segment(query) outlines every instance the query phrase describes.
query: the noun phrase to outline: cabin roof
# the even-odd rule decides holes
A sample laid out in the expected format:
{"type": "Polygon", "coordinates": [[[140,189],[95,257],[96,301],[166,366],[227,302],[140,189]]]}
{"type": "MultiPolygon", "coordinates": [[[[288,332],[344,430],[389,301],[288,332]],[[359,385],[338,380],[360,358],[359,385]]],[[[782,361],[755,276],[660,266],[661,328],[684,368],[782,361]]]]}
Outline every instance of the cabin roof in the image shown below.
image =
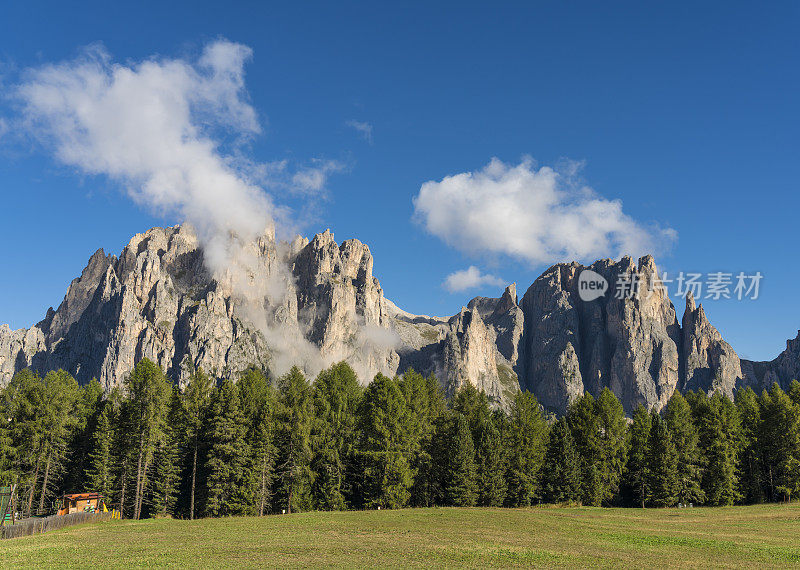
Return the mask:
{"type": "Polygon", "coordinates": [[[65,499],[74,500],[83,500],[98,499],[103,498],[103,494],[96,492],[88,492],[84,493],[66,494],[64,496],[65,499]]]}

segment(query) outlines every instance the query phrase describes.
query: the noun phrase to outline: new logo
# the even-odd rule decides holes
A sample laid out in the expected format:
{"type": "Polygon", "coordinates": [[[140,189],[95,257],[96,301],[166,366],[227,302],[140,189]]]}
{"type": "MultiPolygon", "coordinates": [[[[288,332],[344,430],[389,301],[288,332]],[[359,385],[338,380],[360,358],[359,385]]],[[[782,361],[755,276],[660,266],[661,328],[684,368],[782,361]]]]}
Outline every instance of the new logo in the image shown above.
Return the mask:
{"type": "Polygon", "coordinates": [[[586,269],[581,272],[578,281],[578,290],[580,298],[585,302],[589,302],[603,296],[608,289],[608,282],[603,276],[591,270],[586,269]]]}

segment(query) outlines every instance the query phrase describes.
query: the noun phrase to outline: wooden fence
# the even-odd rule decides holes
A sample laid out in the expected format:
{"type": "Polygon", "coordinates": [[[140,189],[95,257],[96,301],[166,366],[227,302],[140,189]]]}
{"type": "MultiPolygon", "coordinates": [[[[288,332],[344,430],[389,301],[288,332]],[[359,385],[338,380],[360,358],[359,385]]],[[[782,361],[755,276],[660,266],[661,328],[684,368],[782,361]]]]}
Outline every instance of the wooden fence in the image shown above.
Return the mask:
{"type": "Polygon", "coordinates": [[[97,513],[83,512],[63,515],[55,515],[43,518],[34,518],[22,520],[12,525],[5,525],[0,528],[0,538],[13,538],[42,533],[70,526],[87,522],[96,522],[112,520],[114,516],[112,512],[101,512],[97,513]]]}

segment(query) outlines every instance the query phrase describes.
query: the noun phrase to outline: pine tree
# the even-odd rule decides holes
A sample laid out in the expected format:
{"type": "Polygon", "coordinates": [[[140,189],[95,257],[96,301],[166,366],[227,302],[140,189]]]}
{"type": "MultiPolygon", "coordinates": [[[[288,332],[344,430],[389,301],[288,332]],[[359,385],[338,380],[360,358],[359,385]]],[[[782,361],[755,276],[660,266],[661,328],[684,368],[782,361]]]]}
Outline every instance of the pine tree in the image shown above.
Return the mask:
{"type": "Polygon", "coordinates": [[[491,506],[498,507],[503,505],[507,492],[507,484],[505,479],[506,465],[506,451],[501,434],[495,424],[495,420],[491,416],[482,420],[479,425],[475,453],[477,466],[478,502],[479,506],[491,506]]]}
{"type": "Polygon", "coordinates": [[[182,453],[186,447],[183,439],[186,433],[186,412],[181,393],[178,387],[174,385],[170,400],[166,423],[162,436],[157,445],[154,457],[154,471],[152,481],[152,501],[153,511],[161,516],[174,515],[176,500],[180,482],[182,459],[182,453]]]}
{"type": "Polygon", "coordinates": [[[248,470],[249,464],[249,451],[246,440],[246,427],[244,415],[241,408],[237,389],[230,379],[224,379],[212,394],[207,433],[208,451],[206,463],[208,495],[206,503],[206,512],[211,516],[219,516],[249,514],[250,498],[247,492],[251,475],[248,470]]]}
{"type": "Polygon", "coordinates": [[[764,501],[763,479],[759,432],[761,421],[761,412],[759,398],[751,388],[737,390],[735,397],[735,404],[741,421],[742,431],[739,481],[741,494],[746,503],[760,503],[764,501]]]}
{"type": "Polygon", "coordinates": [[[692,503],[700,504],[705,501],[705,496],[701,486],[701,466],[700,450],[698,446],[699,436],[693,420],[690,406],[684,397],[676,391],[668,402],[664,412],[664,416],[677,456],[677,477],[675,495],[677,502],[684,504],[692,503]]]}
{"type": "Polygon", "coordinates": [[[445,499],[449,505],[458,506],[474,506],[476,502],[478,493],[477,484],[477,471],[475,461],[475,450],[470,428],[467,420],[461,413],[455,413],[450,423],[447,451],[447,478],[444,488],[445,499]]]}
{"type": "Polygon", "coordinates": [[[650,494],[650,470],[649,453],[650,449],[651,415],[644,406],[640,405],[635,410],[629,431],[628,440],[628,457],[625,474],[626,485],[631,495],[633,503],[644,508],[650,494]]]}
{"type": "Polygon", "coordinates": [[[447,405],[441,386],[435,376],[424,377],[409,368],[400,379],[399,386],[406,403],[407,416],[402,425],[408,440],[410,470],[415,474],[409,502],[415,506],[431,506],[436,499],[439,487],[435,467],[432,458],[435,432],[437,420],[446,413],[447,405]]]}
{"type": "Polygon", "coordinates": [[[761,427],[759,435],[759,448],[764,467],[765,479],[768,489],[768,496],[775,500],[786,500],[791,498],[792,494],[796,495],[800,484],[798,477],[797,462],[800,457],[800,407],[775,383],[769,392],[762,395],[761,402],[761,427]]]}
{"type": "Polygon", "coordinates": [[[41,453],[43,469],[40,497],[37,512],[45,515],[49,510],[49,500],[55,497],[54,487],[64,466],[71,432],[75,427],[78,419],[77,410],[80,389],[74,378],[63,370],[48,372],[42,380],[44,402],[38,412],[41,418],[41,426],[43,437],[41,453]]]}
{"type": "Polygon", "coordinates": [[[347,363],[341,362],[320,373],[314,384],[313,397],[316,419],[312,436],[314,458],[312,466],[315,473],[313,491],[316,508],[324,510],[344,510],[347,506],[346,495],[350,495],[350,481],[346,472],[352,471],[356,438],[356,411],[360,401],[362,391],[355,373],[347,363]]]}
{"type": "Polygon", "coordinates": [[[17,461],[18,493],[20,508],[24,516],[30,516],[33,512],[35,495],[41,476],[44,450],[46,444],[45,417],[40,410],[45,406],[46,398],[43,382],[39,376],[26,368],[16,373],[4,391],[4,397],[7,404],[6,408],[10,422],[10,434],[17,461]]]}
{"type": "Polygon", "coordinates": [[[512,400],[509,420],[507,445],[508,453],[508,491],[506,501],[510,506],[528,506],[534,502],[539,492],[540,470],[543,463],[548,429],[547,425],[538,402],[531,392],[517,392],[512,400]]]}
{"type": "Polygon", "coordinates": [[[17,468],[18,464],[17,454],[17,450],[11,435],[12,431],[7,420],[10,416],[6,414],[6,407],[0,403],[0,486],[8,486],[17,481],[18,477],[18,472],[17,468]]]}
{"type": "Polygon", "coordinates": [[[278,436],[278,489],[281,503],[288,512],[310,510],[313,506],[312,494],[313,474],[311,463],[313,456],[311,446],[311,432],[314,421],[314,414],[310,388],[303,374],[297,367],[293,367],[288,373],[279,379],[278,436]]]}
{"type": "Polygon", "coordinates": [[[730,400],[720,393],[716,393],[710,398],[701,393],[687,395],[699,433],[699,445],[703,458],[703,473],[701,483],[708,505],[729,505],[740,500],[737,469],[740,434],[740,425],[736,408],[730,400]]]}
{"type": "Polygon", "coordinates": [[[408,405],[397,380],[378,374],[366,389],[359,410],[359,429],[361,433],[357,452],[359,464],[363,474],[360,483],[364,507],[401,508],[408,503],[415,475],[411,461],[413,456],[408,427],[409,415],[408,405]]]}
{"type": "Polygon", "coordinates": [[[116,416],[113,404],[107,401],[102,404],[102,410],[99,415],[94,431],[91,437],[91,444],[86,479],[85,490],[90,490],[98,492],[108,499],[112,496],[114,477],[114,462],[113,447],[115,436],[115,425],[116,416]]]}
{"type": "Polygon", "coordinates": [[[484,392],[479,390],[470,383],[464,383],[454,395],[451,404],[452,410],[463,415],[467,421],[472,433],[473,439],[477,437],[478,428],[491,414],[488,398],[484,392]]]}
{"type": "Polygon", "coordinates": [[[604,387],[595,403],[600,432],[598,437],[599,445],[601,494],[600,499],[602,504],[613,504],[619,495],[621,478],[624,469],[627,452],[626,446],[627,422],[622,405],[610,389],[604,387]]]}
{"type": "Polygon", "coordinates": [[[211,396],[214,388],[214,380],[198,368],[192,372],[183,394],[186,419],[184,439],[186,447],[184,455],[188,464],[187,469],[189,474],[188,481],[188,510],[190,519],[194,519],[198,501],[197,493],[198,481],[203,475],[198,468],[204,463],[205,443],[202,439],[203,428],[205,424],[209,409],[211,396]]]}
{"type": "Polygon", "coordinates": [[[581,492],[580,477],[580,461],[566,418],[561,417],[550,430],[546,453],[542,473],[542,497],[545,502],[554,503],[570,503],[579,500],[581,492]]]}
{"type": "Polygon", "coordinates": [[[581,459],[581,499],[583,504],[594,506],[600,506],[604,497],[603,480],[600,469],[602,463],[600,433],[600,420],[597,414],[595,400],[589,392],[573,401],[568,410],[567,418],[578,453],[581,459]]]}
{"type": "Polygon", "coordinates": [[[247,424],[252,426],[256,418],[262,411],[264,406],[270,398],[274,396],[272,387],[270,386],[266,376],[262,370],[255,368],[249,368],[244,372],[236,383],[239,396],[240,405],[247,424]]]}
{"type": "Polygon", "coordinates": [[[136,365],[125,381],[129,405],[131,434],[135,458],[135,482],[133,518],[138,519],[142,516],[142,507],[144,498],[148,493],[149,478],[153,455],[158,443],[163,436],[170,389],[162,370],[150,360],[145,358],[136,365]]]}
{"type": "Polygon", "coordinates": [[[67,445],[65,471],[60,485],[59,493],[66,492],[75,492],[85,489],[85,474],[89,460],[91,437],[95,430],[97,422],[103,406],[104,392],[96,378],[83,386],[80,390],[74,410],[74,419],[71,426],[67,445]]]}
{"type": "Polygon", "coordinates": [[[678,473],[677,464],[677,453],[669,430],[666,423],[657,412],[651,411],[651,425],[649,441],[648,460],[649,465],[648,472],[649,502],[655,507],[668,507],[677,503],[676,493],[678,473]]]}
{"type": "Polygon", "coordinates": [[[269,510],[272,497],[272,487],[275,474],[275,465],[278,453],[275,443],[276,435],[276,423],[275,418],[277,403],[271,392],[262,404],[261,411],[256,415],[249,438],[252,460],[251,470],[253,477],[254,498],[257,514],[262,517],[269,510]]]}

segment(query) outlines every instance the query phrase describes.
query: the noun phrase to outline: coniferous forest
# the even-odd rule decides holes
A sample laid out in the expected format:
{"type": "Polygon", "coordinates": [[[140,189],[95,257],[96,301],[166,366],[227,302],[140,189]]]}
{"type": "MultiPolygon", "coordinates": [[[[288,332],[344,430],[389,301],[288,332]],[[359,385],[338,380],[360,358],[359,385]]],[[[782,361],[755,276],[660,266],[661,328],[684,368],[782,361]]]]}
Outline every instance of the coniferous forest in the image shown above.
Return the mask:
{"type": "Polygon", "coordinates": [[[615,395],[606,388],[596,398],[587,393],[572,403],[565,417],[557,418],[543,411],[532,393],[517,393],[508,411],[493,409],[487,397],[468,384],[447,401],[436,378],[409,371],[396,379],[379,375],[365,388],[347,363],[335,364],[311,382],[296,368],[274,380],[254,368],[234,382],[195,371],[183,389],[171,384],[154,362],[142,360],[119,388],[106,394],[96,381],[81,387],[66,371],[52,371],[42,377],[26,369],[18,373],[2,391],[0,433],[0,484],[17,483],[17,509],[24,515],[49,514],[61,493],[99,491],[127,517],[171,516],[185,518],[324,510],[399,508],[409,506],[525,506],[541,503],[567,503],[600,506],[672,507],[680,504],[711,505],[787,501],[800,492],[800,383],[795,381],[787,394],[776,385],[759,395],[749,388],[738,392],[734,402],[719,394],[675,393],[660,414],[640,407],[629,421],[615,395]]]}

